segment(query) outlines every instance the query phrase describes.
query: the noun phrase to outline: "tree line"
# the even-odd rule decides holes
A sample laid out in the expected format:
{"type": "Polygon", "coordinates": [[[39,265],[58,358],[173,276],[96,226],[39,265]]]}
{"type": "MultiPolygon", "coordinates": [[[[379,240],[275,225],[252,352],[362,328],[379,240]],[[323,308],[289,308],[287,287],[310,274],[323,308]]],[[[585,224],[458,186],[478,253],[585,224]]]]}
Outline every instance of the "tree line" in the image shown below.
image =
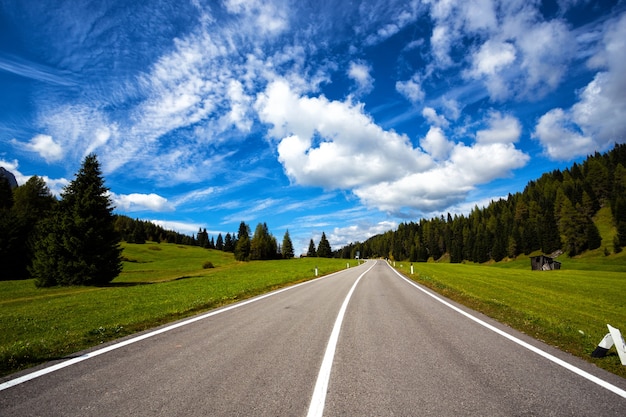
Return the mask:
{"type": "Polygon", "coordinates": [[[564,171],[556,170],[542,175],[539,179],[529,182],[523,191],[493,202],[485,208],[476,207],[467,215],[443,215],[428,220],[422,219],[418,222],[401,223],[396,230],[374,236],[363,242],[352,243],[339,250],[338,255],[344,258],[354,258],[358,250],[363,257],[386,257],[414,262],[426,261],[430,258],[437,260],[447,254],[451,262],[469,261],[482,263],[491,260],[496,261],[538,251],[548,254],[561,250],[572,257],[586,250],[598,249],[601,245],[601,237],[593,218],[600,208],[609,206],[616,233],[614,240],[604,250],[606,255],[620,252],[626,243],[626,144],[616,144],[612,150],[602,154],[596,152],[580,164],[576,163],[564,171]]]}

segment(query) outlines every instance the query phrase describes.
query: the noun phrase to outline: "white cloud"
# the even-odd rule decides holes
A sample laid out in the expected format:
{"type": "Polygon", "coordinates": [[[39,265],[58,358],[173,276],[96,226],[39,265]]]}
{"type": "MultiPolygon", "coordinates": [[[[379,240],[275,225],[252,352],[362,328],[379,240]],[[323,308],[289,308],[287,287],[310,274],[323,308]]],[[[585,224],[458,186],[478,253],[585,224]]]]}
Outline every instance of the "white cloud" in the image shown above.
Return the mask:
{"type": "Polygon", "coordinates": [[[420,102],[424,100],[425,94],[421,86],[421,78],[419,74],[415,74],[409,80],[405,81],[400,81],[396,82],[396,90],[403,95],[412,102],[416,103],[420,102]]]}
{"type": "Polygon", "coordinates": [[[513,44],[509,42],[498,42],[489,40],[484,43],[472,57],[472,68],[465,74],[475,79],[480,79],[484,78],[488,89],[492,98],[496,99],[505,98],[509,95],[509,90],[505,80],[500,73],[516,61],[516,50],[513,44]]]}
{"type": "Polygon", "coordinates": [[[433,28],[433,30],[430,41],[431,43],[431,48],[435,62],[438,67],[445,68],[453,64],[450,55],[450,50],[452,46],[451,44],[456,36],[447,25],[438,25],[433,28]]]}
{"type": "Polygon", "coordinates": [[[421,148],[432,156],[437,160],[444,160],[448,158],[451,151],[454,147],[454,143],[447,140],[443,131],[440,127],[431,127],[424,138],[420,140],[420,144],[421,148]]]}
{"type": "Polygon", "coordinates": [[[554,90],[563,80],[569,63],[576,55],[576,40],[565,22],[560,19],[545,20],[537,2],[510,1],[501,3],[490,0],[461,1],[426,1],[430,6],[430,14],[433,24],[430,42],[432,61],[425,72],[429,77],[438,74],[437,70],[444,70],[454,66],[464,67],[471,64],[461,72],[465,77],[484,81],[492,99],[498,101],[515,97],[537,99],[554,90]],[[469,49],[475,51],[470,55],[458,53],[469,49]]]}
{"type": "Polygon", "coordinates": [[[374,82],[373,78],[370,74],[371,70],[371,67],[365,63],[361,61],[354,62],[350,62],[350,64],[348,71],[348,77],[355,81],[357,85],[357,95],[367,94],[372,91],[374,82]]]}
{"type": "Polygon", "coordinates": [[[547,155],[554,159],[565,160],[605,150],[614,142],[623,143],[626,138],[626,81],[626,13],[606,25],[602,44],[603,46],[594,59],[595,65],[601,65],[606,70],[597,73],[592,81],[579,92],[579,101],[569,109],[556,108],[546,113],[538,120],[533,137],[539,140],[547,155]]]}
{"type": "Polygon", "coordinates": [[[61,193],[67,185],[71,182],[65,178],[53,179],[46,176],[41,176],[46,183],[51,192],[55,196],[60,197],[61,193]]]}
{"type": "Polygon", "coordinates": [[[118,210],[122,210],[128,212],[132,212],[148,210],[157,212],[170,211],[174,210],[174,206],[165,198],[153,193],[145,194],[134,193],[126,195],[118,195],[114,193],[110,193],[113,201],[118,210]]]}
{"type": "Polygon", "coordinates": [[[517,34],[517,45],[521,52],[521,68],[523,72],[520,79],[524,81],[524,88],[528,90],[531,97],[540,97],[553,90],[559,85],[565,74],[569,61],[575,56],[575,41],[566,24],[559,20],[539,23],[525,28],[517,34]]]}
{"type": "Polygon", "coordinates": [[[432,162],[428,156],[413,148],[406,136],[381,129],[363,111],[362,105],[355,105],[349,102],[330,101],[323,97],[301,97],[295,94],[285,81],[278,81],[271,84],[264,93],[259,95],[256,106],[262,121],[273,125],[270,134],[280,140],[278,147],[279,160],[283,165],[286,173],[294,181],[300,184],[318,186],[330,189],[339,188],[349,188],[395,178],[400,175],[430,166],[432,162]]]}
{"type": "Polygon", "coordinates": [[[510,175],[511,171],[526,164],[529,157],[514,146],[520,135],[520,123],[512,116],[491,113],[486,120],[487,128],[478,132],[476,143],[470,146],[449,141],[441,127],[433,126],[419,143],[426,154],[414,147],[406,137],[380,128],[363,112],[363,108],[348,102],[329,101],[322,96],[313,98],[297,95],[285,81],[277,81],[269,86],[264,93],[259,95],[256,104],[261,120],[272,125],[270,132],[278,141],[278,155],[286,173],[294,183],[331,189],[350,189],[366,206],[396,212],[405,207],[426,211],[430,211],[458,203],[478,185],[510,175]]]}
{"type": "MultiPolygon", "coordinates": [[[[39,134],[35,136],[26,144],[20,144],[27,150],[37,153],[49,163],[57,161],[63,158],[64,154],[63,147],[50,136],[48,135],[39,134]]],[[[17,141],[12,142],[17,144],[17,141]]]]}
{"type": "Polygon", "coordinates": [[[182,234],[191,235],[195,235],[202,226],[197,223],[193,223],[177,221],[165,220],[148,220],[151,222],[167,230],[171,230],[182,234]]]}
{"type": "Polygon", "coordinates": [[[422,111],[422,116],[427,120],[430,125],[434,125],[439,127],[446,128],[449,126],[449,122],[443,115],[439,115],[436,110],[431,107],[426,106],[422,111]]]}
{"type": "Polygon", "coordinates": [[[397,228],[398,222],[386,220],[375,223],[365,222],[344,227],[337,227],[333,228],[332,232],[328,233],[327,237],[332,248],[335,249],[341,248],[351,243],[363,242],[371,237],[397,228]]]}
{"type": "Polygon", "coordinates": [[[459,144],[455,145],[448,160],[439,164],[435,168],[420,172],[416,172],[393,181],[383,182],[369,186],[361,187],[353,192],[367,205],[386,211],[396,212],[403,207],[413,208],[425,212],[437,211],[459,203],[478,185],[487,183],[495,179],[510,175],[511,171],[525,165],[530,157],[510,144],[493,143],[491,144],[477,144],[470,146],[459,144]]]}
{"type": "Polygon", "coordinates": [[[518,119],[510,115],[503,115],[498,112],[492,112],[489,117],[488,124],[489,125],[488,129],[478,131],[476,134],[476,141],[481,144],[496,143],[517,143],[521,134],[521,125],[518,119]]]}
{"type": "Polygon", "coordinates": [[[276,35],[282,32],[288,28],[288,17],[285,9],[281,9],[275,2],[260,0],[226,0],[224,4],[229,12],[236,14],[244,14],[252,18],[256,28],[262,33],[276,35]]]}
{"type": "Polygon", "coordinates": [[[490,31],[496,30],[497,25],[496,6],[492,0],[467,0],[459,3],[462,10],[462,14],[464,18],[464,25],[469,32],[490,31]]]}
{"type": "Polygon", "coordinates": [[[574,157],[591,153],[594,149],[595,144],[592,138],[583,134],[575,125],[572,121],[570,114],[559,108],[556,108],[548,112],[541,117],[536,125],[533,137],[538,139],[544,148],[545,153],[551,158],[557,160],[568,160],[574,157]]]}

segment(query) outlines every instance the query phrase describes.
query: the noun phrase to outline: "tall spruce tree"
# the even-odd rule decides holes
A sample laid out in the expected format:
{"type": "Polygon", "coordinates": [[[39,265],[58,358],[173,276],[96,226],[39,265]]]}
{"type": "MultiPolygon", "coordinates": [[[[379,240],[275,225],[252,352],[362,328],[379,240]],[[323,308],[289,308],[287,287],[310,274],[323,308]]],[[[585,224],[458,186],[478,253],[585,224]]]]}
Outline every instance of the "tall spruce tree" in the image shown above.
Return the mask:
{"type": "Polygon", "coordinates": [[[328,258],[332,257],[332,252],[330,244],[326,237],[325,233],[323,232],[321,237],[320,240],[317,251],[317,256],[319,257],[328,258]]]}
{"type": "Polygon", "coordinates": [[[248,261],[250,257],[250,232],[249,227],[243,220],[240,224],[237,237],[237,242],[234,248],[234,255],[236,260],[241,261],[248,261]]]}
{"type": "Polygon", "coordinates": [[[315,245],[313,239],[311,239],[309,245],[307,253],[307,257],[316,257],[317,255],[315,245]]]}
{"type": "Polygon", "coordinates": [[[288,259],[290,259],[294,257],[294,251],[293,244],[291,240],[290,235],[288,230],[286,230],[286,231],[283,238],[282,244],[281,251],[283,258],[288,259]]]}
{"type": "Polygon", "coordinates": [[[42,225],[40,238],[36,244],[31,273],[38,286],[65,285],[105,285],[118,276],[122,268],[120,238],[114,227],[113,207],[102,177],[99,163],[95,154],[90,154],[84,160],[80,169],[75,178],[63,191],[56,212],[51,221],[46,222],[42,225]]]}
{"type": "Polygon", "coordinates": [[[270,233],[266,223],[259,223],[256,228],[250,243],[250,260],[267,260],[275,258],[277,254],[277,243],[275,238],[270,233]]]}

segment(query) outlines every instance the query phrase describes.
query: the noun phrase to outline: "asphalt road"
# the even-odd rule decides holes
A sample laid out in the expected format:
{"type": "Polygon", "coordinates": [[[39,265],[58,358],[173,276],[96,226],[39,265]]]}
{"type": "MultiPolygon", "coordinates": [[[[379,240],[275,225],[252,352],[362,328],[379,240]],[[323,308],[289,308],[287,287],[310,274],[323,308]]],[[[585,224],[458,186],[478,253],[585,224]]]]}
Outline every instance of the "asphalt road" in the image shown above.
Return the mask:
{"type": "Polygon", "coordinates": [[[44,374],[30,380],[31,371],[0,381],[0,416],[303,416],[308,415],[349,416],[626,416],[626,381],[514,331],[487,318],[443,299],[406,281],[382,261],[370,261],[361,266],[201,316],[191,323],[184,322],[142,335],[143,339],[127,338],[124,345],[108,345],[109,352],[94,350],[77,355],[76,363],[45,374],[52,364],[36,369],[44,374]],[[324,382],[324,362],[329,378],[324,382]]]}

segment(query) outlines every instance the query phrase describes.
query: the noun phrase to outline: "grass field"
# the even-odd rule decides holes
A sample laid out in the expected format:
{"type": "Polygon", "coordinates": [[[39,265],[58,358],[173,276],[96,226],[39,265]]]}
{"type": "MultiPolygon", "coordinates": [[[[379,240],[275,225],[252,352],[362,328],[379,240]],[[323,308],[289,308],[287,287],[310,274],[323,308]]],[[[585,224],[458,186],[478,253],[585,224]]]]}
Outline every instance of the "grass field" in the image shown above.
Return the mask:
{"type": "Polygon", "coordinates": [[[0,376],[51,359],[62,357],[82,349],[129,334],[297,282],[314,279],[316,266],[321,276],[347,267],[345,260],[310,258],[274,261],[236,262],[231,254],[186,246],[148,243],[144,245],[124,245],[125,262],[122,274],[106,287],[76,287],[36,288],[32,280],[18,281],[0,281],[0,376]],[[215,268],[203,269],[204,262],[211,262],[215,268]]]}
{"type": "Polygon", "coordinates": [[[626,377],[626,367],[622,366],[614,349],[607,358],[593,359],[590,355],[607,331],[606,323],[619,328],[626,334],[626,257],[624,253],[606,257],[601,249],[577,258],[558,257],[563,264],[561,271],[530,271],[530,259],[522,257],[514,261],[488,265],[436,263],[413,263],[414,275],[410,276],[410,263],[396,262],[396,267],[416,281],[425,285],[444,295],[538,339],[589,361],[622,377],[626,377]]]}

